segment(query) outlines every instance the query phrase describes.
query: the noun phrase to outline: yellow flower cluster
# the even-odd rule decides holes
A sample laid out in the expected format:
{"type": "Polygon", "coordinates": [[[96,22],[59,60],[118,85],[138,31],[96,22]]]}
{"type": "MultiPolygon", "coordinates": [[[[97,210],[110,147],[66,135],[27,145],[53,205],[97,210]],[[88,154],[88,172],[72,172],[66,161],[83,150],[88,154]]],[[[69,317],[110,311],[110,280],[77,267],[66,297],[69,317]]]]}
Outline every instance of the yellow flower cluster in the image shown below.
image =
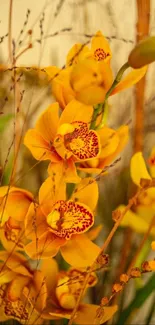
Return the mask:
{"type": "MultiPolygon", "coordinates": [[[[133,70],[122,80],[114,80],[110,63],[112,55],[108,42],[100,31],[92,39],[91,48],[81,44],[75,44],[68,54],[65,68],[49,67],[44,69],[51,80],[52,91],[57,102],[50,105],[40,116],[34,128],[27,131],[24,140],[24,144],[31,152],[34,158],[40,161],[49,160],[48,177],[40,187],[37,199],[32,193],[16,187],[8,186],[0,187],[0,230],[1,242],[5,250],[0,252],[0,312],[4,320],[14,318],[21,322],[31,324],[41,324],[44,319],[56,319],[65,318],[69,319],[76,304],[86,268],[94,262],[101,249],[93,241],[99,232],[98,228],[90,230],[93,226],[98,202],[98,184],[91,174],[103,175],[107,168],[123,150],[128,140],[128,126],[123,125],[116,131],[106,125],[100,128],[100,114],[104,115],[103,106],[108,97],[132,85],[140,80],[146,72],[146,67],[137,70],[133,70]],[[58,266],[54,258],[60,252],[65,261],[73,267],[67,271],[58,271],[58,266]],[[74,190],[69,197],[66,188],[68,183],[74,183],[74,190]],[[31,266],[35,259],[38,264],[36,270],[31,266]],[[30,262],[24,257],[23,253],[29,256],[30,262]],[[90,173],[90,177],[81,177],[90,173]]],[[[80,304],[74,323],[81,324],[92,323],[98,309],[97,305],[80,304]]],[[[117,306],[104,307],[104,313],[100,320],[100,324],[110,319],[117,310],[117,306]]],[[[95,285],[97,276],[91,272],[87,287],[95,285]]]]}

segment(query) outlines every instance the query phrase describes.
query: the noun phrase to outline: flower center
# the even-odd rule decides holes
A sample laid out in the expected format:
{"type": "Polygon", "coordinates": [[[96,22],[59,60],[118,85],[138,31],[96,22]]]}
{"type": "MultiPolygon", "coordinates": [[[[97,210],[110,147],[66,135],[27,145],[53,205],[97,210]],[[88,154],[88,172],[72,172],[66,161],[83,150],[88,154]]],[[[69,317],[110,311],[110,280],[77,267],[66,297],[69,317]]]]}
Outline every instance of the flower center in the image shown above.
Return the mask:
{"type": "Polygon", "coordinates": [[[97,48],[94,53],[94,56],[95,60],[99,61],[104,60],[109,56],[110,56],[110,54],[105,52],[102,48],[97,48]]]}
{"type": "Polygon", "coordinates": [[[81,203],[74,203],[76,202],[70,200],[66,202],[62,200],[56,202],[51,213],[47,216],[47,223],[49,224],[51,231],[57,235],[58,236],[66,239],[70,239],[70,238],[73,234],[82,233],[86,231],[93,225],[94,219],[92,213],[88,207],[81,203]]]}

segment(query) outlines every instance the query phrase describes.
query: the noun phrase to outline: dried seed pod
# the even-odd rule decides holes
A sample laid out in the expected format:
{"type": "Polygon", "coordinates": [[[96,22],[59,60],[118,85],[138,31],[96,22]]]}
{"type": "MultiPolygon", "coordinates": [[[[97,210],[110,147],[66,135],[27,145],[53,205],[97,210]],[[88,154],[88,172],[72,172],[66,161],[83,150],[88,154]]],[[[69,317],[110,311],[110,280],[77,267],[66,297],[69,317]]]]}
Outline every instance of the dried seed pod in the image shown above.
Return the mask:
{"type": "Polygon", "coordinates": [[[142,267],[142,271],[145,272],[150,272],[155,270],[155,261],[144,261],[141,266],[142,267]]]}
{"type": "Polygon", "coordinates": [[[130,276],[133,278],[137,278],[141,277],[141,272],[139,268],[137,267],[133,268],[132,268],[130,272],[130,276]]]}
{"type": "Polygon", "coordinates": [[[108,264],[109,262],[109,255],[107,254],[100,254],[97,259],[97,265],[98,263],[100,267],[102,267],[108,264]]]}
{"type": "Polygon", "coordinates": [[[125,284],[129,281],[129,276],[128,275],[124,273],[125,274],[121,274],[120,278],[120,282],[122,283],[126,283],[125,284]]]}
{"type": "Polygon", "coordinates": [[[120,283],[115,283],[112,288],[112,293],[116,293],[120,292],[123,288],[123,285],[120,283]]]}
{"type": "Polygon", "coordinates": [[[103,297],[101,300],[101,306],[104,306],[108,304],[109,302],[109,298],[107,297],[103,297]]]}
{"type": "Polygon", "coordinates": [[[117,222],[120,218],[121,216],[121,211],[118,209],[114,210],[112,213],[112,217],[113,221],[117,222]]]}

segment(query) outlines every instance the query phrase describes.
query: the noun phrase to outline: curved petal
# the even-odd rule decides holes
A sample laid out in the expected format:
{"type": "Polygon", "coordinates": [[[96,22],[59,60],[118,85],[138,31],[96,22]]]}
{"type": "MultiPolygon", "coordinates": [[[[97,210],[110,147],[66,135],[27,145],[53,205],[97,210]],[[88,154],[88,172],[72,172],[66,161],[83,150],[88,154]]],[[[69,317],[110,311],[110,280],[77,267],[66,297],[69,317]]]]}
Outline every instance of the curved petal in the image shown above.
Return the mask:
{"type": "MultiPolygon", "coordinates": [[[[23,249],[25,241],[25,235],[23,230],[22,225],[16,222],[16,225],[12,226],[12,224],[10,227],[10,220],[11,218],[8,219],[8,220],[0,230],[0,238],[3,246],[6,250],[10,252],[12,251],[21,250],[23,251],[23,249]]],[[[14,219],[12,219],[14,221],[14,225],[15,223],[14,219]]]]}
{"type": "Polygon", "coordinates": [[[39,259],[47,258],[55,256],[58,252],[60,248],[60,246],[65,244],[66,242],[66,240],[58,237],[48,231],[41,236],[39,237],[37,241],[35,240],[31,241],[30,243],[25,246],[25,251],[32,259],[36,259],[41,260],[39,259]]]}
{"type": "Polygon", "coordinates": [[[76,183],[80,182],[81,178],[78,176],[75,164],[72,158],[70,158],[65,161],[62,160],[60,163],[50,163],[48,167],[48,174],[52,176],[55,172],[55,174],[60,176],[62,180],[63,181],[67,183],[76,183]]]}
{"type": "Polygon", "coordinates": [[[8,252],[4,251],[0,251],[0,260],[4,261],[6,266],[10,269],[15,273],[18,273],[24,275],[22,276],[30,277],[31,279],[32,275],[29,271],[27,267],[27,261],[25,257],[21,254],[17,253],[13,254],[11,254],[8,252]]]}
{"type": "Polygon", "coordinates": [[[0,287],[3,283],[4,284],[8,283],[14,279],[15,275],[15,273],[13,271],[6,267],[4,267],[4,264],[0,263],[0,287]]]}
{"type": "Polygon", "coordinates": [[[51,295],[54,291],[55,293],[55,288],[56,288],[58,272],[59,272],[58,265],[55,259],[53,258],[48,258],[50,259],[46,259],[42,260],[41,264],[40,269],[44,275],[45,276],[46,286],[47,284],[48,295],[51,295]]]}
{"type": "Polygon", "coordinates": [[[29,208],[28,212],[25,218],[25,235],[28,239],[35,240],[39,237],[45,232],[46,232],[48,228],[46,220],[46,217],[41,209],[41,207],[33,203],[32,203],[29,208]]]}
{"type": "Polygon", "coordinates": [[[99,247],[89,240],[86,234],[82,234],[78,235],[75,235],[67,242],[65,246],[61,247],[61,253],[66,262],[75,267],[86,267],[91,265],[94,261],[98,255],[100,251],[99,247]]]}
{"type": "Polygon", "coordinates": [[[101,148],[100,156],[99,157],[103,159],[104,158],[110,155],[117,149],[119,142],[119,136],[116,131],[107,127],[103,127],[102,129],[98,130],[97,129],[97,134],[98,134],[100,138],[101,148]]]}
{"type": "Polygon", "coordinates": [[[15,191],[10,193],[9,193],[5,207],[9,216],[17,221],[23,221],[26,214],[31,203],[33,199],[33,196],[29,197],[23,193],[19,191],[15,191]]]}
{"type": "Polygon", "coordinates": [[[35,159],[40,160],[51,160],[55,162],[59,161],[60,159],[55,150],[53,146],[49,143],[34,129],[29,129],[31,130],[28,130],[25,136],[24,141],[25,146],[30,150],[35,159]]]}
{"type": "Polygon", "coordinates": [[[12,280],[7,289],[7,296],[10,301],[15,301],[20,298],[22,293],[25,286],[27,286],[30,281],[30,278],[28,277],[23,276],[19,275],[15,275],[17,276],[12,280]]]}
{"type": "Polygon", "coordinates": [[[87,123],[89,123],[91,120],[92,115],[93,111],[93,107],[91,106],[86,105],[76,100],[72,100],[65,108],[60,117],[59,124],[59,126],[65,123],[72,123],[77,121],[81,121],[87,123]]]}
{"type": "Polygon", "coordinates": [[[75,200],[75,202],[80,202],[85,204],[90,207],[91,210],[94,211],[98,202],[99,193],[98,189],[98,185],[96,181],[92,178],[88,177],[90,178],[85,178],[81,180],[81,181],[76,187],[71,197],[72,200],[75,200]]]}
{"type": "Polygon", "coordinates": [[[110,96],[115,94],[121,91],[130,87],[135,84],[143,78],[146,73],[147,69],[147,66],[144,67],[140,69],[134,69],[121,81],[119,83],[114,89],[111,93],[110,96]]]}
{"type": "Polygon", "coordinates": [[[47,178],[40,188],[39,193],[39,201],[42,209],[45,215],[48,215],[51,211],[53,207],[54,203],[60,200],[66,200],[66,185],[64,181],[63,182],[63,177],[57,173],[52,173],[54,174],[47,178]]]}
{"type": "Polygon", "coordinates": [[[79,307],[76,318],[74,320],[75,324],[81,325],[85,325],[92,324],[93,320],[95,325],[95,323],[100,324],[102,324],[106,322],[110,319],[111,319],[118,309],[118,307],[119,306],[115,305],[108,307],[104,307],[102,312],[100,318],[98,318],[96,317],[98,309],[100,308],[100,306],[91,304],[81,304],[79,307]],[[96,318],[96,323],[95,321],[96,318]]]}
{"type": "Polygon", "coordinates": [[[147,170],[146,165],[144,159],[142,155],[142,152],[137,152],[136,155],[135,153],[131,159],[130,171],[132,180],[136,185],[140,187],[140,183],[141,179],[144,179],[151,180],[151,178],[147,170]]]}
{"type": "Polygon", "coordinates": [[[43,137],[47,142],[52,142],[56,134],[58,126],[59,118],[59,107],[58,103],[53,103],[44,111],[43,111],[38,120],[36,124],[36,129],[43,137]]]}
{"type": "Polygon", "coordinates": [[[152,250],[155,250],[155,242],[154,240],[151,244],[152,250]]]}
{"type": "Polygon", "coordinates": [[[41,312],[46,307],[47,293],[47,289],[45,276],[41,271],[37,270],[35,270],[33,274],[33,280],[29,286],[28,299],[33,302],[32,303],[34,306],[34,308],[41,312]]]}
{"type": "Polygon", "coordinates": [[[102,31],[98,31],[92,39],[91,44],[92,52],[93,50],[94,59],[98,61],[104,60],[105,62],[109,62],[112,56],[111,50],[107,39],[105,38],[101,32],[102,31]]]}
{"type": "MultiPolygon", "coordinates": [[[[136,213],[132,212],[134,211],[129,210],[125,215],[121,223],[121,226],[124,227],[129,227],[135,231],[139,233],[144,233],[148,230],[149,224],[149,223],[136,213]]],[[[119,206],[118,209],[119,211],[123,211],[125,207],[125,206],[121,205],[123,206],[119,206]]],[[[153,228],[152,231],[153,234],[155,234],[155,228],[153,228]]]]}
{"type": "Polygon", "coordinates": [[[66,62],[66,66],[70,66],[78,63],[78,61],[79,61],[86,58],[90,56],[91,52],[90,54],[90,49],[85,45],[78,43],[74,45],[73,46],[70,50],[67,55],[66,62]]]}

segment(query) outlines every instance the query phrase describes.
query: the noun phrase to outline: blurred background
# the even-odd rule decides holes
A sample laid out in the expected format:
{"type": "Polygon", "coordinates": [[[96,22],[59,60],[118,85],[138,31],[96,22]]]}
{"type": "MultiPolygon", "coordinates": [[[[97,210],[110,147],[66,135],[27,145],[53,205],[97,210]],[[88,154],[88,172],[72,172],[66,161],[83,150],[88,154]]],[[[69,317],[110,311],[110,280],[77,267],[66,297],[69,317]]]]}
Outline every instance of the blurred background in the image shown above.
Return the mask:
{"type": "MultiPolygon", "coordinates": [[[[12,20],[12,50],[19,54],[16,65],[22,67],[43,67],[51,65],[62,67],[65,63],[67,53],[74,44],[87,42],[99,29],[108,38],[112,52],[112,67],[115,76],[121,66],[127,61],[128,55],[136,42],[147,35],[155,35],[155,0],[147,1],[123,0],[13,0],[12,20]],[[32,48],[26,49],[31,42],[32,48]],[[144,29],[141,35],[141,25],[144,29]]],[[[149,68],[144,82],[141,86],[140,90],[135,87],[126,90],[110,98],[110,108],[108,126],[116,129],[123,124],[128,124],[130,128],[130,141],[121,155],[121,159],[99,183],[101,191],[96,224],[103,223],[103,230],[98,240],[99,244],[103,242],[113,224],[111,213],[120,204],[126,204],[130,195],[131,188],[129,171],[130,158],[135,150],[134,134],[136,117],[136,107],[138,100],[142,100],[141,104],[144,108],[141,130],[143,134],[143,140],[140,148],[144,153],[146,159],[155,143],[155,67],[153,63],[149,68]]],[[[14,112],[14,94],[12,86],[13,71],[4,71],[10,67],[9,58],[8,33],[9,10],[10,0],[0,0],[0,123],[0,166],[6,166],[5,172],[3,176],[3,185],[8,182],[13,159],[13,154],[10,147],[14,134],[13,116],[14,112]]],[[[46,108],[48,104],[54,101],[49,84],[44,75],[34,70],[26,70],[20,77],[19,87],[20,91],[18,118],[18,128],[21,139],[27,129],[33,126],[41,111],[46,108]],[[23,127],[23,120],[26,116],[26,122],[23,127]]],[[[99,303],[102,297],[110,293],[112,283],[118,277],[118,263],[121,252],[127,259],[126,252],[131,258],[142,237],[141,235],[132,234],[130,250],[123,251],[124,236],[130,236],[130,231],[119,228],[109,248],[109,253],[112,258],[111,271],[101,275],[97,287],[93,289],[89,299],[95,303],[99,303]]],[[[47,175],[46,171],[47,167],[46,162],[35,166],[36,162],[20,140],[17,173],[17,185],[37,193],[39,187],[47,175]]],[[[146,312],[138,312],[132,324],[146,324],[144,314],[146,315],[154,298],[152,294],[144,305],[146,312]]],[[[137,287],[141,286],[140,282],[128,286],[124,307],[128,304],[132,298],[137,287]]],[[[155,316],[149,324],[155,324],[155,316]]]]}

